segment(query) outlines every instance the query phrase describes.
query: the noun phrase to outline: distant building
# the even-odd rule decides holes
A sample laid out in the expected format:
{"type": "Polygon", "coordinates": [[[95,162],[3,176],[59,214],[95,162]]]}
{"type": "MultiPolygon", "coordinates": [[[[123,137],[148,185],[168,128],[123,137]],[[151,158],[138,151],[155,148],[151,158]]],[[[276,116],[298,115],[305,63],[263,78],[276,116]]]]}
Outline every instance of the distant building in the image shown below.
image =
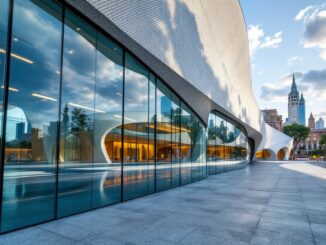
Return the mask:
{"type": "Polygon", "coordinates": [[[280,131],[282,130],[283,124],[282,115],[278,115],[277,110],[275,109],[266,109],[261,111],[264,117],[265,122],[274,128],[280,131]]]}
{"type": "Polygon", "coordinates": [[[308,119],[308,127],[311,129],[315,129],[315,120],[312,114],[313,113],[311,113],[308,119]]]}
{"type": "MultiPolygon", "coordinates": [[[[317,123],[315,125],[315,118],[314,118],[312,113],[311,113],[308,120],[308,126],[310,129],[310,133],[307,139],[302,143],[300,143],[299,150],[301,154],[305,154],[309,155],[314,151],[319,149],[320,147],[319,143],[321,136],[321,135],[326,134],[326,129],[324,128],[317,128],[317,123]]],[[[317,122],[321,122],[324,123],[322,119],[321,121],[320,118],[317,122]]]]}
{"type": "Polygon", "coordinates": [[[324,120],[320,117],[318,121],[317,119],[316,125],[316,129],[324,129],[325,128],[324,124],[324,120]]]}
{"type": "Polygon", "coordinates": [[[301,96],[299,102],[299,124],[303,125],[304,127],[306,124],[305,109],[305,100],[302,93],[301,92],[301,96]]]}
{"type": "Polygon", "coordinates": [[[305,120],[306,122],[305,115],[305,102],[302,92],[301,95],[300,99],[299,97],[299,93],[296,86],[295,77],[293,73],[293,77],[291,89],[290,93],[288,95],[288,123],[290,124],[294,124],[294,123],[303,125],[305,126],[306,125],[305,120]]]}

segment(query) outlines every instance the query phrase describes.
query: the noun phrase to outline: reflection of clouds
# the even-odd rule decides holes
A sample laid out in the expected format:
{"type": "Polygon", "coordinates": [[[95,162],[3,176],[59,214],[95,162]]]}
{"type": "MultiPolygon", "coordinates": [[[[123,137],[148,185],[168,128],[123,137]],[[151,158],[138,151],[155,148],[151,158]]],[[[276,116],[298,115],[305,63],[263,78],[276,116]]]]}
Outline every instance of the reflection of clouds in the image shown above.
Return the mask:
{"type": "Polygon", "coordinates": [[[29,5],[35,5],[33,2],[32,4],[25,1],[16,1],[20,4],[15,4],[15,16],[24,16],[24,18],[14,18],[14,35],[19,38],[19,42],[28,42],[28,45],[34,46],[34,48],[44,51],[42,53],[46,58],[39,63],[41,64],[46,61],[46,66],[51,70],[57,69],[59,60],[58,59],[60,52],[60,42],[58,42],[61,38],[61,23],[48,13],[36,7],[30,9],[29,5]],[[33,40],[30,42],[27,40],[33,40]]]}
{"type": "Polygon", "coordinates": [[[148,82],[149,82],[148,78],[142,75],[127,69],[125,71],[125,86],[126,106],[126,110],[128,110],[138,108],[141,110],[147,110],[148,96],[148,82]]]}
{"type": "Polygon", "coordinates": [[[60,58],[61,34],[61,25],[60,21],[40,8],[33,2],[17,0],[15,3],[13,23],[13,35],[16,41],[12,45],[13,52],[23,55],[33,60],[34,64],[29,64],[19,61],[13,61],[10,84],[20,89],[18,93],[10,93],[8,102],[23,109],[27,117],[31,122],[33,127],[43,128],[45,122],[52,120],[56,120],[57,114],[57,103],[43,100],[39,98],[32,97],[32,93],[37,93],[56,98],[58,97],[58,90],[59,76],[54,72],[59,70],[60,58]]]}
{"type": "Polygon", "coordinates": [[[123,71],[122,67],[109,60],[98,51],[97,59],[96,84],[96,107],[108,111],[115,111],[119,109],[121,110],[122,102],[122,81],[123,71]]]}

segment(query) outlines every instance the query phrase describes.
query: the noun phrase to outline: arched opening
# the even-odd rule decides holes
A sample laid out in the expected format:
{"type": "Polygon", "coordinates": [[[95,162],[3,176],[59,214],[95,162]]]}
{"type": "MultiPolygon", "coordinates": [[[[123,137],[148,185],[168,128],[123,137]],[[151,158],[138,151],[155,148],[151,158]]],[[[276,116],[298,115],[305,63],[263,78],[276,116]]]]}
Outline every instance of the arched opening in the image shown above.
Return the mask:
{"type": "Polygon", "coordinates": [[[277,156],[277,160],[285,160],[288,150],[285,146],[284,148],[282,148],[278,151],[277,156]]]}
{"type": "Polygon", "coordinates": [[[275,154],[272,150],[268,149],[264,149],[262,150],[257,152],[256,154],[256,158],[262,160],[274,160],[276,159],[275,154]]]}
{"type": "Polygon", "coordinates": [[[277,154],[277,160],[284,160],[285,154],[284,150],[282,149],[280,149],[277,154]]]}

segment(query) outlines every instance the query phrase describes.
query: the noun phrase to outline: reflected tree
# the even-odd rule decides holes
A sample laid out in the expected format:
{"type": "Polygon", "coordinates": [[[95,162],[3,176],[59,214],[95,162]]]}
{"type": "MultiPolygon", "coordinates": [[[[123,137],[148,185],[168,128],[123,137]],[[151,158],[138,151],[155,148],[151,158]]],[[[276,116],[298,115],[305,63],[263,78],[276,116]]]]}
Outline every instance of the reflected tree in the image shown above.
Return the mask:
{"type": "Polygon", "coordinates": [[[84,110],[80,109],[74,108],[71,113],[71,132],[74,133],[74,132],[89,131],[90,129],[90,119],[88,115],[86,114],[84,110]]]}

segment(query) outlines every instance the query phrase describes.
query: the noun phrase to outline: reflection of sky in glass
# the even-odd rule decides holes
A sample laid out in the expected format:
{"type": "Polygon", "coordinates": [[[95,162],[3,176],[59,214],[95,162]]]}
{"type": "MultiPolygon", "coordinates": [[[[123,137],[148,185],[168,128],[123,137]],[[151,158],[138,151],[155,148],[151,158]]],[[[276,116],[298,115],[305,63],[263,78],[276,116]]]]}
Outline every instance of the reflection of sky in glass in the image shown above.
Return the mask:
{"type": "Polygon", "coordinates": [[[9,141],[14,140],[16,136],[16,124],[19,123],[26,123],[25,127],[25,131],[26,133],[27,125],[27,120],[25,115],[22,109],[15,107],[17,108],[15,108],[8,110],[7,115],[6,136],[6,140],[9,141]]]}
{"type": "MultiPolygon", "coordinates": [[[[8,2],[7,0],[3,0],[1,1],[0,16],[0,84],[3,85],[4,65],[5,60],[5,56],[7,33],[7,28],[8,10],[8,2]]],[[[2,98],[2,91],[0,91],[1,93],[0,98],[2,102],[1,96],[2,98]]]]}
{"type": "Polygon", "coordinates": [[[96,109],[102,110],[106,112],[115,111],[121,114],[122,108],[122,85],[123,83],[122,78],[123,74],[122,61],[122,49],[100,34],[98,34],[97,47],[97,55],[96,78],[96,109]]]}
{"type": "Polygon", "coordinates": [[[141,122],[148,122],[147,116],[148,110],[148,100],[149,100],[148,96],[149,80],[148,78],[149,72],[131,56],[127,52],[126,57],[125,83],[125,115],[127,118],[129,113],[140,112],[145,112],[143,118],[136,118],[141,122]]]}
{"type": "MultiPolygon", "coordinates": [[[[39,7],[27,1],[17,0],[14,10],[13,33],[12,52],[33,62],[29,63],[23,60],[12,57],[11,62],[10,87],[16,90],[9,90],[9,105],[13,105],[22,109],[27,117],[31,122],[33,128],[38,128],[42,129],[45,125],[49,125],[50,121],[56,121],[57,115],[57,102],[47,99],[36,97],[35,94],[42,95],[51,98],[58,99],[58,89],[59,77],[58,73],[60,65],[60,50],[61,24],[58,19],[39,7]]],[[[55,11],[61,11],[59,6],[53,5],[55,11]]]]}

